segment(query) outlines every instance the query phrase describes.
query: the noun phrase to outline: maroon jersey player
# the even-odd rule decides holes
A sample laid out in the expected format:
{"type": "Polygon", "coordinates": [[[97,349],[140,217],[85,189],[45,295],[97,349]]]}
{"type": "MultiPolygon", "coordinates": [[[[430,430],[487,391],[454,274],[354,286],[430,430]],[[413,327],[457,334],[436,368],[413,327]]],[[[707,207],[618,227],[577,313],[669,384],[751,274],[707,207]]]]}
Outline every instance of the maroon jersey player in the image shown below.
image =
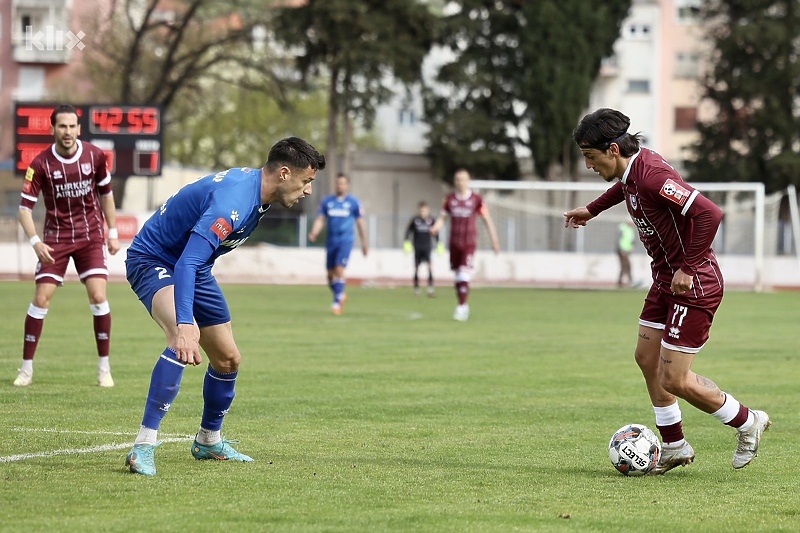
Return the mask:
{"type": "Polygon", "coordinates": [[[51,128],[55,142],[33,159],[24,178],[19,211],[19,221],[38,258],[35,276],[36,289],[26,317],[24,328],[23,363],[14,385],[27,387],[32,381],[34,355],[42,332],[44,320],[57,287],[62,284],[71,258],[81,281],[85,285],[93,317],[95,338],[99,357],[98,370],[98,384],[103,387],[113,387],[108,360],[111,324],[110,308],[106,297],[107,271],[105,223],[109,226],[107,250],[114,255],[120,248],[115,224],[116,220],[115,207],[111,186],[111,178],[103,151],[93,145],[79,141],[80,129],[76,108],[62,104],[51,113],[51,128]],[[40,194],[44,200],[45,218],[42,238],[37,233],[32,214],[40,194]]]}
{"type": "Polygon", "coordinates": [[[471,175],[466,169],[458,169],[454,174],[454,191],[448,194],[444,199],[441,213],[431,230],[432,235],[437,235],[448,218],[450,219],[450,235],[448,240],[449,246],[451,270],[455,273],[455,285],[458,302],[453,318],[454,320],[465,321],[469,318],[468,298],[477,242],[477,217],[482,218],[489,234],[494,252],[499,252],[499,244],[494,225],[482,197],[470,189],[471,175]]]}
{"type": "Polygon", "coordinates": [[[640,136],[628,133],[630,119],[619,111],[605,108],[586,115],[574,131],[573,138],[580,148],[587,167],[614,184],[593,202],[565,213],[565,226],[579,227],[612,206],[624,202],[639,234],[640,239],[651,258],[653,283],[646,297],[639,319],[639,332],[635,358],[644,376],[655,414],[656,424],[664,443],[661,457],[653,473],[662,474],[675,467],[693,462],[695,453],[684,437],[678,397],[738,430],[738,444],[732,460],[734,468],[743,468],[755,458],[762,434],[771,423],[766,412],[749,409],[708,379],[693,372],[691,367],[696,355],[706,343],[715,313],[722,300],[724,289],[723,277],[711,246],[722,218],[722,210],[688,183],[657,153],[640,147],[640,136]]]}

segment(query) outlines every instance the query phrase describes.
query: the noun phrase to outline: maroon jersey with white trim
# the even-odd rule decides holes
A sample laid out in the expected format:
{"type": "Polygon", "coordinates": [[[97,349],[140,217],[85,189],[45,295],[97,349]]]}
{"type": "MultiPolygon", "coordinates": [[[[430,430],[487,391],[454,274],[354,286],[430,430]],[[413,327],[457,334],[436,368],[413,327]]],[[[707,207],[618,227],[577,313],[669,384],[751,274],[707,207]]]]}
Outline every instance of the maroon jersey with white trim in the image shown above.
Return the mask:
{"type": "Polygon", "coordinates": [[[470,191],[466,196],[460,197],[454,192],[449,193],[444,200],[442,209],[450,215],[450,246],[463,247],[475,247],[477,243],[477,225],[476,220],[478,215],[483,215],[487,210],[481,196],[470,191]]]}
{"type": "Polygon", "coordinates": [[[24,179],[20,204],[21,208],[32,209],[37,203],[40,191],[45,203],[46,213],[42,240],[47,243],[73,243],[84,240],[104,240],[104,217],[100,202],[100,195],[112,194],[110,173],[107,168],[106,156],[102,150],[91,144],[77,140],[77,149],[72,158],[66,159],[57,153],[54,144],[43,151],[33,159],[24,179]]]}
{"type": "Polygon", "coordinates": [[[687,182],[656,152],[644,148],[632,157],[621,180],[586,207],[594,216],[624,200],[629,213],[638,230],[640,239],[652,260],[651,265],[654,281],[664,283],[668,289],[675,272],[679,269],[694,277],[695,296],[707,296],[722,290],[724,281],[711,246],[722,218],[722,210],[687,182]]]}

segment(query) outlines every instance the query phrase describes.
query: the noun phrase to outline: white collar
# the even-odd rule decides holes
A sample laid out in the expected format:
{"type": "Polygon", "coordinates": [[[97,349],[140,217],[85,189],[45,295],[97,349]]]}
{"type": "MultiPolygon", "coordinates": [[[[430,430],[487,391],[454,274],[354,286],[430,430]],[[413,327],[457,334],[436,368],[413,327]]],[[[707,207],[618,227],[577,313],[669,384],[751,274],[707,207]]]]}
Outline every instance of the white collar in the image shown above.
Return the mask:
{"type": "Polygon", "coordinates": [[[76,138],[77,149],[75,153],[71,159],[67,159],[62,156],[57,152],[56,147],[54,142],[51,146],[51,150],[54,156],[61,162],[67,164],[74,163],[78,161],[82,154],[82,144],[80,140],[76,138]]]}
{"type": "Polygon", "coordinates": [[[630,159],[628,163],[627,167],[621,179],[622,183],[626,184],[626,181],[629,174],[634,161],[639,155],[641,153],[641,149],[639,149],[630,159]]]}

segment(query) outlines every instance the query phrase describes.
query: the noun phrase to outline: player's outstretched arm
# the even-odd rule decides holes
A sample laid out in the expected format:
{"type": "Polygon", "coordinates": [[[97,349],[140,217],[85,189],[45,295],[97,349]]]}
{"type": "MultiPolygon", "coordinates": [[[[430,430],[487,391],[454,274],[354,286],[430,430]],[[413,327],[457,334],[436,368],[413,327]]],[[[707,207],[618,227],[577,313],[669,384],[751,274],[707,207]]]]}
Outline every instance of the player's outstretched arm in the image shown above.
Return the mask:
{"type": "Polygon", "coordinates": [[[447,213],[443,211],[436,220],[436,221],[433,225],[430,230],[431,234],[437,237],[439,233],[443,227],[446,221],[447,217],[447,213]]]}
{"type": "Polygon", "coordinates": [[[366,257],[368,253],[368,246],[366,226],[363,217],[359,217],[361,218],[356,219],[356,225],[360,240],[362,248],[363,255],[366,257]]]}
{"type": "Polygon", "coordinates": [[[564,227],[578,228],[582,226],[586,226],[587,222],[594,217],[586,207],[579,207],[564,213],[565,221],[564,227]]]}
{"type": "Polygon", "coordinates": [[[109,229],[107,248],[111,255],[115,255],[120,250],[120,245],[118,235],[116,228],[116,216],[115,203],[113,193],[109,193],[100,197],[102,211],[109,229]]]}
{"type": "Polygon", "coordinates": [[[30,241],[38,260],[45,264],[53,264],[54,260],[51,255],[53,249],[48,245],[41,241],[37,235],[36,229],[31,210],[20,206],[18,217],[19,222],[26,236],[30,241]]]}
{"type": "Polygon", "coordinates": [[[495,254],[499,253],[500,248],[499,241],[493,221],[487,210],[481,216],[485,224],[491,240],[493,250],[495,254]]]}

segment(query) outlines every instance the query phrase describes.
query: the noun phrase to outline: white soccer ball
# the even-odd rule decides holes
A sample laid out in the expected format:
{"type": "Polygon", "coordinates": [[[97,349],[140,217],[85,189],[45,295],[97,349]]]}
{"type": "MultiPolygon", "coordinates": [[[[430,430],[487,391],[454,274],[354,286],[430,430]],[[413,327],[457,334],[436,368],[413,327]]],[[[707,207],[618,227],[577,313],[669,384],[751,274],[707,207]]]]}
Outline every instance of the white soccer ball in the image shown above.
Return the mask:
{"type": "Polygon", "coordinates": [[[653,431],[641,424],[628,424],[616,431],[609,442],[608,451],[612,463],[619,472],[626,476],[641,476],[647,474],[657,465],[661,452],[661,443],[653,431]]]}

